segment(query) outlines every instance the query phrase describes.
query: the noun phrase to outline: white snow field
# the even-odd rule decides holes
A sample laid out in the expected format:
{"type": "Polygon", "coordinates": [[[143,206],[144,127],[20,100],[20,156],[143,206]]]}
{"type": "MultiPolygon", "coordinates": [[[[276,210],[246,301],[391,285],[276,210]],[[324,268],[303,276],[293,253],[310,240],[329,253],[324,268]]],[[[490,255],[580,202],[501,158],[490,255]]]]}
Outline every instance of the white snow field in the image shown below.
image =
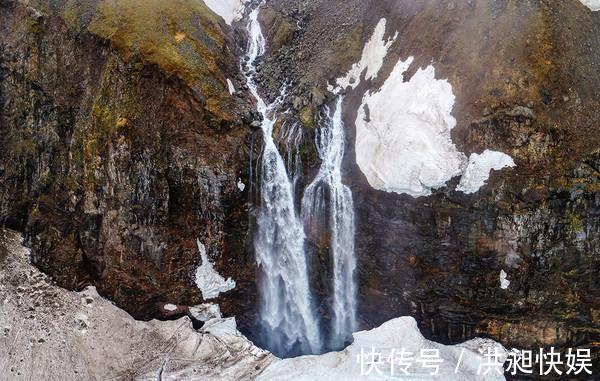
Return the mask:
{"type": "Polygon", "coordinates": [[[245,4],[249,0],[204,0],[205,4],[214,12],[223,18],[228,25],[231,25],[235,21],[241,19],[245,4]]]}
{"type": "Polygon", "coordinates": [[[223,293],[235,288],[236,284],[233,279],[229,278],[227,280],[219,274],[215,270],[207,255],[205,246],[198,240],[197,241],[198,250],[201,256],[202,264],[196,269],[195,280],[198,288],[201,290],[203,298],[207,300],[218,297],[220,293],[223,293]]]}
{"type": "MultiPolygon", "coordinates": [[[[487,181],[491,169],[498,169],[515,166],[513,160],[506,154],[487,150],[481,155],[473,154],[469,160],[456,147],[451,138],[451,131],[457,124],[452,114],[455,98],[451,85],[446,79],[436,79],[433,65],[418,69],[410,79],[405,78],[405,73],[413,62],[413,56],[403,61],[399,60],[381,88],[366,93],[358,110],[356,121],[356,162],[372,187],[382,191],[408,194],[414,197],[431,195],[432,190],[442,187],[453,177],[464,175],[462,185],[456,190],[468,193],[477,192],[487,181]]],[[[385,40],[386,20],[381,19],[363,50],[361,58],[346,75],[337,80],[337,87],[329,86],[330,91],[337,94],[343,89],[356,88],[364,72],[365,79],[373,79],[377,77],[390,47],[397,38],[397,32],[392,39],[385,40]]]]}

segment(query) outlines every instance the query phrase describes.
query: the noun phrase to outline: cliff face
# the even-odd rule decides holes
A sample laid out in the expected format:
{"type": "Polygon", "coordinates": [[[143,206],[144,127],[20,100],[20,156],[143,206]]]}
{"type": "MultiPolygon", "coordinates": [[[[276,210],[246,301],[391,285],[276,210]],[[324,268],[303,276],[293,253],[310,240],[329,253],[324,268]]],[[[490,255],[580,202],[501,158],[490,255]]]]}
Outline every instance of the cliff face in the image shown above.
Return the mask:
{"type": "MultiPolygon", "coordinates": [[[[592,13],[578,1],[381,1],[269,0],[260,15],[270,47],[258,66],[260,90],[273,99],[285,82],[293,84],[284,106],[292,123],[276,125],[277,140],[300,180],[297,190],[312,179],[319,165],[313,142],[320,112],[334,97],[326,88],[352,67],[380,19],[386,17],[385,38],[399,35],[390,47],[378,77],[345,92],[344,115],[347,142],[343,182],[351,187],[356,207],[360,328],[370,328],[394,317],[412,313],[427,337],[447,342],[462,341],[477,335],[488,335],[508,346],[528,347],[543,344],[574,346],[598,342],[600,301],[597,278],[600,238],[600,75],[600,12],[592,13]],[[408,82],[417,70],[433,63],[436,79],[447,79],[454,95],[452,141],[465,156],[491,148],[510,155],[517,166],[507,171],[493,172],[486,186],[470,196],[456,190],[457,177],[427,198],[374,190],[357,164],[355,123],[364,93],[381,89],[397,61],[415,57],[404,76],[408,82]],[[506,271],[510,286],[500,289],[500,271],[506,271]],[[304,165],[293,165],[296,153],[304,165]]],[[[197,304],[202,298],[194,283],[194,271],[200,262],[195,238],[204,244],[218,272],[237,281],[237,288],[218,300],[226,314],[238,315],[241,328],[247,333],[255,318],[255,270],[248,224],[257,197],[252,181],[261,137],[248,128],[255,115],[238,68],[233,32],[200,1],[148,1],[140,8],[135,1],[0,1],[0,222],[25,232],[34,263],[65,287],[77,289],[90,284],[138,318],[158,316],[158,303],[197,304]],[[234,96],[227,91],[228,77],[239,91],[234,96]]],[[[327,228],[308,244],[315,251],[313,281],[326,320],[331,274],[327,228]]]]}
{"type": "Polygon", "coordinates": [[[238,178],[246,179],[249,130],[240,120],[250,108],[241,97],[232,96],[227,89],[227,77],[237,83],[237,59],[230,29],[200,1],[145,2],[143,8],[133,1],[28,2],[4,0],[0,6],[0,222],[26,232],[26,244],[32,248],[32,261],[64,287],[75,289],[92,284],[136,317],[153,317],[159,312],[154,303],[164,302],[194,304],[202,300],[194,281],[194,271],[200,261],[195,238],[201,240],[218,269],[235,279],[234,269],[245,269],[243,250],[246,231],[245,196],[237,187],[238,178]]]}
{"type": "MultiPolygon", "coordinates": [[[[509,346],[530,347],[541,345],[590,345],[598,340],[600,301],[596,276],[600,238],[599,157],[600,95],[600,13],[592,12],[577,1],[514,2],[510,1],[355,1],[347,2],[270,0],[262,22],[273,47],[266,55],[261,73],[267,93],[276,91],[281,70],[297,90],[288,105],[306,127],[304,151],[311,152],[312,130],[321,107],[333,99],[326,86],[335,83],[361,56],[361,51],[381,17],[387,20],[385,39],[390,39],[398,32],[376,80],[362,80],[356,89],[345,92],[344,110],[347,139],[344,180],[352,189],[357,209],[357,248],[362,326],[371,327],[391,317],[412,313],[428,336],[446,342],[462,341],[477,335],[488,335],[509,346]],[[374,190],[356,164],[355,120],[364,94],[382,87],[397,61],[415,57],[404,76],[407,82],[419,69],[433,64],[436,79],[447,79],[456,98],[451,112],[457,123],[452,132],[452,143],[468,156],[491,148],[513,157],[516,167],[492,174],[488,182],[479,192],[468,195],[455,190],[460,178],[455,178],[428,197],[417,197],[374,190]],[[500,271],[506,271],[510,286],[506,289],[500,288],[500,271]]],[[[322,272],[327,271],[327,239],[321,236],[311,243],[316,247],[322,272]]],[[[304,177],[310,179],[315,169],[314,154],[306,153],[304,177]]],[[[321,299],[326,299],[328,283],[316,286],[321,299]]]]}

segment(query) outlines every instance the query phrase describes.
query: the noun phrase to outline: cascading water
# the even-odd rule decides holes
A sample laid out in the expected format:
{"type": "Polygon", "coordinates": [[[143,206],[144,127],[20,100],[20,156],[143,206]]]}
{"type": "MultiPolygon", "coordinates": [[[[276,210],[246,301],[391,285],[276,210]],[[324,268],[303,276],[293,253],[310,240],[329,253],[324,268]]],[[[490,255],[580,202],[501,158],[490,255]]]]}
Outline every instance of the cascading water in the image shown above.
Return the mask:
{"type": "Polygon", "coordinates": [[[258,93],[258,89],[254,79],[256,59],[265,52],[265,40],[260,27],[257,8],[249,14],[249,44],[246,58],[249,66],[246,74],[248,85],[257,102],[257,108],[263,117],[262,126],[264,145],[261,166],[261,206],[257,221],[258,226],[254,243],[259,274],[260,312],[260,325],[266,339],[266,347],[277,355],[282,356],[320,352],[322,347],[320,336],[318,320],[314,312],[309,284],[307,262],[304,249],[305,237],[302,222],[295,209],[293,186],[287,173],[285,164],[272,137],[273,127],[276,121],[275,111],[284,95],[268,106],[258,93]]]}
{"type": "Polygon", "coordinates": [[[330,347],[335,349],[341,347],[348,342],[356,328],[356,288],[354,276],[356,261],[354,250],[354,240],[355,228],[353,200],[351,190],[342,183],[341,167],[344,154],[345,143],[344,126],[342,120],[342,103],[343,99],[340,95],[337,100],[336,108],[332,116],[327,109],[327,116],[321,125],[316,138],[316,144],[319,156],[322,162],[319,172],[311,184],[306,188],[302,202],[302,215],[305,222],[308,226],[312,217],[320,215],[325,209],[327,195],[329,199],[328,217],[331,236],[331,253],[333,257],[333,318],[330,336],[330,347]]]}

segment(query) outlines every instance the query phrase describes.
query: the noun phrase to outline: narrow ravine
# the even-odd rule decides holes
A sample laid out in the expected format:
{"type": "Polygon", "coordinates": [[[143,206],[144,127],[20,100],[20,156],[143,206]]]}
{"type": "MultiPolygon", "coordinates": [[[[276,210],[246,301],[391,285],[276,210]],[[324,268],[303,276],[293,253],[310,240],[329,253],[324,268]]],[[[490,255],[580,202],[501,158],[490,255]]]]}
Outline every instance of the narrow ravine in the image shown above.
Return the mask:
{"type": "Polygon", "coordinates": [[[275,113],[284,94],[272,104],[267,105],[260,95],[254,79],[256,59],[265,52],[265,41],[258,19],[259,8],[250,12],[248,25],[249,41],[246,57],[249,67],[246,73],[248,85],[257,102],[257,108],[263,118],[262,127],[264,144],[262,156],[260,178],[261,200],[254,243],[258,268],[258,282],[260,298],[259,315],[259,323],[265,346],[276,355],[284,357],[300,354],[320,353],[322,346],[318,320],[313,307],[309,283],[307,262],[304,249],[305,235],[302,222],[295,209],[293,185],[286,171],[285,163],[272,137],[273,127],[277,119],[275,113]]]}

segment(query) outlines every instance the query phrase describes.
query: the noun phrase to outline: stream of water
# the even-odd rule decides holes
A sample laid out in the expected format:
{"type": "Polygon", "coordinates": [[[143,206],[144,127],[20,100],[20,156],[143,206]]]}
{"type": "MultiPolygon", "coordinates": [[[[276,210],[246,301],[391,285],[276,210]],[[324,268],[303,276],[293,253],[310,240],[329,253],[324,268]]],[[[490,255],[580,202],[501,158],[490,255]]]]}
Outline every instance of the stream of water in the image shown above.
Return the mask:
{"type": "MultiPolygon", "coordinates": [[[[247,65],[246,76],[249,88],[257,102],[257,109],[262,116],[263,150],[260,165],[260,181],[261,203],[258,215],[254,244],[258,269],[258,284],[260,300],[259,313],[259,324],[266,347],[278,356],[287,357],[296,355],[321,353],[324,348],[339,349],[347,344],[356,328],[357,291],[354,276],[356,265],[354,245],[355,225],[353,200],[351,190],[342,183],[341,169],[345,145],[344,126],[342,120],[342,96],[338,97],[333,113],[327,108],[316,135],[316,146],[322,164],[314,180],[306,189],[301,204],[301,215],[296,211],[295,194],[296,174],[287,172],[300,164],[290,165],[290,159],[284,160],[273,137],[273,128],[277,121],[277,111],[285,97],[285,89],[273,103],[269,104],[261,97],[255,80],[257,59],[264,54],[266,42],[258,20],[259,8],[250,13],[248,26],[249,40],[246,58],[247,65]],[[329,251],[332,257],[333,269],[333,288],[332,317],[327,346],[323,343],[318,316],[311,292],[309,267],[306,255],[306,244],[305,225],[310,226],[312,216],[325,214],[330,238],[329,251]]],[[[292,129],[287,134],[297,133],[292,129]]]]}
{"type": "Polygon", "coordinates": [[[342,183],[342,175],[341,170],[345,149],[345,142],[344,125],[342,119],[342,105],[343,99],[340,95],[337,100],[335,111],[331,114],[330,109],[326,108],[326,116],[321,122],[316,138],[317,150],[322,163],[318,173],[312,183],[306,188],[302,201],[302,215],[306,225],[310,225],[310,219],[328,212],[328,224],[331,237],[330,252],[333,258],[333,318],[330,333],[330,341],[329,346],[334,349],[339,349],[351,339],[351,334],[356,330],[356,286],[354,278],[356,263],[354,244],[355,227],[353,198],[350,189],[342,183]]]}
{"type": "Polygon", "coordinates": [[[260,326],[266,338],[268,349],[280,356],[288,356],[298,354],[319,353],[322,347],[321,336],[309,285],[308,267],[304,247],[306,239],[302,222],[295,209],[293,185],[286,171],[285,163],[273,139],[273,127],[277,121],[275,112],[285,94],[268,106],[260,95],[254,78],[256,59],[265,52],[265,40],[258,21],[258,8],[250,13],[248,27],[249,35],[247,83],[257,102],[257,108],[263,118],[262,125],[264,145],[260,172],[261,204],[257,220],[258,227],[255,238],[255,246],[256,258],[259,271],[260,315],[260,326]]]}

